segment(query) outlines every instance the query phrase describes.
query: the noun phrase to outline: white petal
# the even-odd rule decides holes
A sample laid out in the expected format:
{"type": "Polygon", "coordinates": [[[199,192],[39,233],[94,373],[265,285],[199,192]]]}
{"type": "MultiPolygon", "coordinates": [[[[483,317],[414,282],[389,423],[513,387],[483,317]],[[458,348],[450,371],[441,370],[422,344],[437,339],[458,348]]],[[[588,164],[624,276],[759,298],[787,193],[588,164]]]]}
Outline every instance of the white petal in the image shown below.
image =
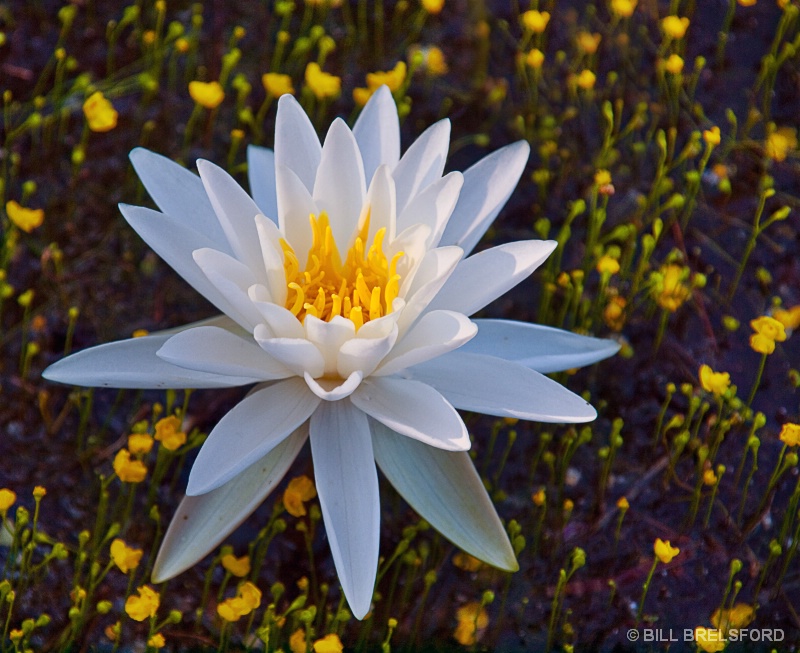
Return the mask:
{"type": "Polygon", "coordinates": [[[621,346],[613,340],[589,337],[550,327],[534,324],[505,320],[479,319],[474,321],[478,328],[478,334],[463,347],[460,351],[489,355],[516,362],[542,373],[557,372],[589,365],[614,355],[621,346]]]}
{"type": "Polygon", "coordinates": [[[370,222],[366,245],[368,248],[377,232],[382,228],[386,229],[384,243],[390,243],[395,239],[396,227],[395,189],[389,166],[381,165],[373,176],[359,220],[357,230],[360,231],[368,214],[370,222]]]}
{"type": "Polygon", "coordinates": [[[472,315],[503,294],[527,277],[547,258],[557,245],[555,241],[528,240],[509,243],[480,252],[462,261],[457,267],[431,303],[427,310],[441,309],[457,311],[466,315],[472,315]]]}
{"type": "Polygon", "coordinates": [[[227,172],[209,161],[198,160],[197,164],[204,187],[236,258],[253,270],[260,278],[264,265],[254,218],[261,212],[256,204],[251,198],[227,172]]]}
{"type": "Polygon", "coordinates": [[[308,373],[305,373],[304,378],[310,390],[321,399],[327,401],[338,401],[350,396],[359,386],[364,376],[360,371],[355,371],[344,380],[324,378],[316,379],[312,378],[308,373]]]}
{"type": "Polygon", "coordinates": [[[464,451],[469,449],[471,444],[467,430],[460,416],[450,403],[429,385],[415,381],[391,377],[374,377],[364,381],[350,399],[353,404],[368,415],[396,432],[437,448],[449,451],[464,451]]]}
{"type": "MultiPolygon", "coordinates": [[[[297,101],[291,95],[285,94],[279,99],[275,127],[275,166],[276,170],[285,165],[294,172],[309,192],[313,189],[318,168],[320,163],[321,149],[319,139],[311,122],[297,101]]],[[[278,187],[278,205],[280,208],[280,191],[278,187]]]]}
{"type": "Polygon", "coordinates": [[[158,350],[157,356],[168,363],[188,369],[231,376],[249,377],[256,381],[283,379],[293,374],[282,364],[272,358],[253,340],[252,336],[241,337],[221,328],[206,326],[187,330],[173,336],[158,350]]]}
{"type": "Polygon", "coordinates": [[[549,378],[520,364],[490,356],[454,351],[414,367],[407,371],[412,377],[432,386],[457,408],[502,417],[510,417],[542,422],[565,423],[580,423],[594,420],[597,412],[585,400],[549,378]]]}
{"type": "Polygon", "coordinates": [[[393,374],[411,366],[430,360],[462,346],[476,335],[478,327],[462,314],[449,311],[433,311],[424,315],[409,331],[402,340],[393,349],[374,373],[379,376],[393,374]]]}
{"type": "Polygon", "coordinates": [[[384,164],[394,168],[400,158],[400,133],[397,107],[389,89],[384,84],[373,94],[360,114],[353,128],[353,133],[358,144],[363,160],[366,181],[371,180],[377,168],[384,164]]]}
{"type": "Polygon", "coordinates": [[[259,506],[280,482],[307,439],[308,429],[307,424],[299,428],[262,458],[227,483],[215,490],[199,496],[187,496],[181,502],[166,533],[157,557],[152,574],[152,582],[161,583],[177,575],[196,563],[217,546],[259,506]]]}
{"type": "Polygon", "coordinates": [[[263,328],[259,337],[266,338],[286,338],[305,339],[305,331],[303,326],[296,317],[287,309],[274,303],[260,300],[255,288],[249,290],[249,296],[254,305],[261,315],[264,321],[262,325],[268,328],[269,333],[265,333],[263,328]]]}
{"type": "Polygon", "coordinates": [[[286,303],[287,285],[284,264],[284,256],[280,244],[280,239],[284,237],[274,222],[267,219],[262,215],[257,215],[255,221],[262,257],[267,279],[267,284],[270,296],[275,303],[282,305],[286,303]]]}
{"type": "Polygon", "coordinates": [[[247,149],[248,173],[250,192],[261,213],[277,224],[277,198],[275,168],[275,156],[272,149],[249,145],[247,149]]]}
{"type": "Polygon", "coordinates": [[[320,399],[310,392],[302,379],[292,378],[251,393],[224,416],[211,432],[201,448],[190,472],[186,495],[195,496],[215,490],[262,458],[306,421],[320,403],[320,399]]]}
{"type": "Polygon", "coordinates": [[[365,376],[371,374],[393,347],[398,337],[398,329],[395,324],[387,334],[376,337],[364,337],[368,334],[362,333],[364,326],[359,331],[359,336],[348,341],[342,345],[338,353],[337,362],[337,368],[340,375],[344,377],[348,376],[355,371],[360,371],[365,376]]]}
{"type": "Polygon", "coordinates": [[[508,571],[516,571],[518,566],[508,537],[479,476],[467,452],[449,452],[430,447],[418,441],[395,433],[371,419],[370,424],[373,436],[373,448],[376,461],[388,480],[415,511],[454,544],[471,555],[493,566],[508,571]]]}
{"type": "Polygon", "coordinates": [[[377,571],[379,544],[380,512],[377,473],[373,457],[371,437],[366,415],[352,405],[349,400],[333,402],[322,402],[310,419],[310,436],[316,484],[325,526],[335,566],[346,598],[355,617],[361,620],[369,610],[377,571]]]}
{"type": "Polygon", "coordinates": [[[397,220],[397,229],[401,231],[415,224],[425,224],[431,228],[431,233],[427,242],[427,248],[438,247],[445,228],[458,200],[463,185],[463,175],[459,172],[452,172],[431,184],[411,200],[397,220]]]}
{"type": "Polygon", "coordinates": [[[485,157],[464,172],[464,188],[442,238],[442,244],[452,244],[461,246],[468,255],[473,249],[507,201],[516,186],[523,171],[529,155],[530,147],[526,141],[520,141],[500,149],[485,157]]]}
{"type": "Polygon", "coordinates": [[[325,359],[325,366],[324,375],[334,375],[338,374],[337,363],[337,358],[340,349],[345,342],[356,336],[355,326],[352,321],[340,316],[335,316],[331,322],[326,322],[308,314],[304,320],[303,325],[306,337],[315,344],[325,359]]]}
{"type": "Polygon", "coordinates": [[[248,296],[248,289],[258,281],[250,269],[236,259],[212,248],[204,248],[193,251],[193,257],[195,262],[209,281],[220,294],[224,295],[232,308],[227,314],[250,332],[261,320],[260,314],[248,296]]]}
{"type": "Polygon", "coordinates": [[[268,334],[265,325],[259,325],[255,328],[254,336],[259,345],[273,358],[281,362],[296,374],[302,376],[307,372],[314,378],[322,376],[324,372],[324,359],[317,347],[304,338],[289,338],[273,337],[268,334]]]}
{"type": "MultiPolygon", "coordinates": [[[[194,231],[175,218],[144,207],[120,204],[119,209],[130,225],[156,253],[193,287],[221,311],[227,314],[233,312],[232,306],[207,278],[193,260],[193,251],[202,248],[215,248],[214,242],[198,231],[194,231]]],[[[224,241],[224,234],[220,233],[219,239],[224,241]]],[[[228,247],[226,240],[223,246],[228,247]]]]}
{"type": "Polygon", "coordinates": [[[343,120],[337,117],[331,125],[325,139],[320,163],[313,191],[313,199],[319,210],[327,212],[335,241],[341,250],[348,241],[356,228],[366,193],[366,188],[363,164],[358,146],[352,133],[343,120]]]}
{"type": "Polygon", "coordinates": [[[319,211],[311,196],[310,192],[296,174],[288,167],[279,165],[276,169],[276,177],[278,204],[278,223],[280,231],[293,249],[302,267],[306,263],[308,252],[312,244],[312,233],[309,220],[310,215],[318,215],[319,211]]]}
{"type": "Polygon", "coordinates": [[[162,211],[171,216],[185,227],[202,234],[213,242],[226,244],[217,248],[227,247],[227,242],[214,210],[205,192],[202,182],[198,176],[169,159],[143,148],[135,148],[129,155],[132,164],[143,184],[152,198],[162,211]]]}
{"type": "Polygon", "coordinates": [[[393,175],[396,183],[397,191],[397,210],[399,215],[413,197],[426,187],[441,177],[445,164],[449,148],[450,122],[447,118],[432,125],[422,133],[403,155],[395,168],[393,175]]]}

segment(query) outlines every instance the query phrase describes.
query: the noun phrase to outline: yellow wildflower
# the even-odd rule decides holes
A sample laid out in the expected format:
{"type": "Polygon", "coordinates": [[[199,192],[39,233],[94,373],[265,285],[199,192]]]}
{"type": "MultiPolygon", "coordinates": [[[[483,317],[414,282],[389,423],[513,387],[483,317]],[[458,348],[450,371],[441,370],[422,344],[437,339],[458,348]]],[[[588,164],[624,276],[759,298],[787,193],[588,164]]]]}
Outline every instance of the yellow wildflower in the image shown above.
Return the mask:
{"type": "Polygon", "coordinates": [[[783,425],[779,435],[779,439],[788,446],[798,446],[800,443],[800,424],[791,423],[787,423],[783,425]]]}
{"type": "Polygon", "coordinates": [[[150,587],[145,585],[138,588],[138,595],[132,595],[126,600],[124,608],[129,617],[140,622],[156,615],[160,602],[159,594],[150,587]]]}
{"type": "Polygon", "coordinates": [[[322,99],[333,98],[339,95],[341,91],[341,78],[331,74],[324,72],[316,62],[310,62],[307,66],[305,72],[305,83],[317,99],[322,99]]]}
{"type": "Polygon", "coordinates": [[[241,618],[242,614],[238,607],[239,600],[235,598],[230,598],[217,605],[217,613],[222,619],[228,622],[236,622],[241,618]]]}
{"type": "Polygon", "coordinates": [[[117,126],[118,114],[109,100],[104,97],[103,93],[97,91],[87,98],[83,105],[83,111],[87,121],[90,130],[96,132],[107,132],[113,129],[117,126]]]}
{"type": "Polygon", "coordinates": [[[466,553],[459,551],[454,555],[452,560],[454,565],[458,568],[470,572],[476,572],[482,567],[483,563],[476,558],[466,553]]]}
{"type": "Polygon", "coordinates": [[[684,65],[684,61],[682,57],[678,55],[673,53],[668,58],[664,63],[664,67],[666,71],[673,75],[678,75],[683,71],[684,65]]]}
{"type": "Polygon", "coordinates": [[[784,325],[787,336],[793,331],[800,327],[800,304],[787,309],[779,308],[774,309],[772,313],[772,317],[784,325]]]}
{"type": "Polygon", "coordinates": [[[371,89],[364,87],[355,87],[352,94],[353,99],[357,106],[362,107],[366,104],[373,94],[373,92],[371,89]]]}
{"type": "Polygon", "coordinates": [[[29,233],[35,228],[39,227],[43,223],[44,217],[44,211],[41,209],[31,209],[23,207],[16,201],[11,200],[6,203],[6,212],[11,222],[24,232],[29,233]]]}
{"type": "Polygon", "coordinates": [[[313,481],[304,475],[291,479],[283,495],[283,503],[288,513],[296,517],[300,517],[306,515],[306,511],[304,503],[316,497],[316,491],[313,481]]]}
{"type": "Polygon", "coordinates": [[[419,50],[423,56],[422,65],[426,72],[432,76],[441,76],[446,74],[449,70],[444,53],[439,47],[433,45],[424,47],[419,50]]]}
{"type": "Polygon", "coordinates": [[[38,485],[34,487],[32,494],[35,499],[41,499],[48,493],[45,487],[38,485]]]}
{"type": "Polygon", "coordinates": [[[526,65],[533,69],[537,69],[541,68],[545,59],[544,53],[540,50],[536,48],[532,48],[528,53],[525,58],[526,65]]]}
{"type": "Polygon", "coordinates": [[[628,301],[623,297],[614,294],[610,299],[603,312],[603,317],[604,321],[608,327],[616,331],[620,331],[624,325],[625,321],[625,309],[628,301]]]}
{"type": "Polygon", "coordinates": [[[523,13],[522,18],[523,23],[528,30],[534,33],[541,33],[545,30],[550,19],[550,13],[546,12],[542,12],[535,10],[529,10],[523,13]]]}
{"type": "Polygon", "coordinates": [[[232,554],[227,554],[222,557],[221,562],[224,569],[225,569],[233,575],[241,578],[246,576],[250,573],[251,567],[249,555],[245,555],[238,558],[232,554]]]}
{"type": "Polygon", "coordinates": [[[657,537],[654,544],[654,552],[656,556],[662,563],[667,564],[672,561],[672,559],[680,553],[680,548],[672,547],[669,540],[664,541],[657,537]]]}
{"type": "Polygon", "coordinates": [[[659,273],[654,274],[655,285],[654,286],[654,293],[657,304],[661,307],[671,312],[675,311],[691,296],[691,290],[684,282],[688,275],[688,268],[675,264],[669,264],[661,267],[659,273]]]}
{"type": "Polygon", "coordinates": [[[181,431],[181,422],[179,418],[173,415],[163,418],[156,423],[155,428],[155,440],[161,442],[164,447],[171,451],[175,451],[185,443],[187,437],[185,432],[181,431]]]}
{"type": "Polygon", "coordinates": [[[186,54],[189,50],[191,46],[190,41],[183,37],[179,37],[175,42],[175,49],[181,54],[186,54]]]}
{"type": "Polygon", "coordinates": [[[596,266],[596,270],[602,275],[613,275],[619,272],[620,268],[620,265],[618,261],[610,256],[604,255],[599,260],[596,266]]]}
{"type": "Polygon", "coordinates": [[[127,573],[132,570],[137,568],[144,552],[140,549],[128,547],[122,539],[117,538],[113,540],[110,546],[110,552],[112,559],[115,564],[123,573],[127,573]]]}
{"type": "Polygon", "coordinates": [[[612,183],[612,177],[609,171],[605,169],[598,169],[594,176],[594,181],[595,185],[600,186],[604,186],[612,183]]]}
{"type": "Polygon", "coordinates": [[[121,449],[116,455],[113,462],[113,469],[121,481],[131,483],[138,483],[143,481],[147,474],[147,469],[144,463],[138,460],[132,460],[128,449],[121,449]]]}
{"type": "Polygon", "coordinates": [[[134,433],[128,436],[128,450],[135,455],[143,455],[149,453],[152,449],[154,440],[150,435],[134,433]]]}
{"type": "Polygon", "coordinates": [[[238,594],[246,606],[248,607],[248,612],[256,609],[261,605],[262,592],[252,583],[248,581],[240,585],[238,589],[238,594]]]}
{"type": "Polygon", "coordinates": [[[275,73],[267,73],[262,76],[262,84],[267,94],[273,97],[279,97],[285,94],[295,94],[291,76],[285,74],[275,73]]]}
{"type": "Polygon", "coordinates": [[[343,645],[339,637],[335,633],[331,633],[322,638],[315,641],[313,645],[313,649],[315,653],[342,653],[343,649],[343,645]]]}
{"type": "Polygon", "coordinates": [[[795,129],[785,127],[781,127],[772,132],[767,139],[765,149],[767,156],[777,162],[781,162],[785,160],[790,151],[797,149],[798,145],[797,133],[795,129]]]}
{"type": "Polygon", "coordinates": [[[714,372],[710,366],[703,364],[699,370],[699,378],[701,385],[705,391],[710,392],[717,396],[724,394],[730,386],[730,375],[726,372],[714,372]]]}
{"type": "Polygon", "coordinates": [[[705,142],[709,145],[715,146],[720,144],[721,140],[721,134],[719,126],[713,126],[708,130],[704,130],[702,134],[705,142]]]}
{"type": "Polygon", "coordinates": [[[121,629],[121,625],[119,621],[114,624],[109,625],[104,629],[104,633],[109,640],[113,641],[117,641],[121,629]]]}
{"type": "Polygon", "coordinates": [[[262,595],[261,591],[254,585],[248,581],[241,584],[238,589],[236,597],[227,599],[217,606],[217,611],[220,617],[229,622],[234,622],[243,616],[247,615],[260,606],[262,595]]]}
{"type": "Polygon", "coordinates": [[[726,631],[731,628],[739,629],[747,627],[753,620],[755,616],[755,612],[752,606],[744,603],[737,603],[732,608],[723,610],[717,609],[712,615],[710,620],[714,627],[726,631]]]}
{"type": "Polygon", "coordinates": [[[749,344],[751,348],[758,353],[769,355],[773,353],[775,349],[775,341],[759,333],[755,333],[750,336],[749,344]]]}
{"type": "Polygon", "coordinates": [[[757,5],[756,4],[757,0],[737,0],[737,3],[741,6],[748,7],[757,5]]]}
{"type": "Polygon", "coordinates": [[[156,649],[160,649],[164,647],[166,643],[165,637],[160,633],[155,633],[148,639],[147,643],[148,647],[151,647],[156,649]]]}
{"type": "Polygon", "coordinates": [[[718,653],[726,647],[727,643],[724,637],[724,633],[720,630],[703,627],[695,627],[694,638],[699,648],[706,653],[718,653]]]}
{"type": "Polygon", "coordinates": [[[189,83],[189,92],[191,97],[197,104],[209,109],[214,109],[218,107],[224,99],[225,95],[224,91],[219,82],[215,81],[209,82],[193,81],[189,83]]]}
{"type": "Polygon", "coordinates": [[[306,653],[307,650],[305,633],[304,629],[300,628],[295,631],[289,638],[289,647],[292,653],[306,653]]]}
{"type": "Polygon", "coordinates": [[[621,496],[616,503],[617,508],[622,511],[627,511],[630,507],[629,502],[625,496],[621,496]]]}
{"type": "Polygon", "coordinates": [[[367,85],[373,92],[385,84],[390,90],[393,93],[400,89],[406,79],[407,71],[407,64],[403,61],[399,61],[391,71],[380,71],[366,74],[366,79],[367,85]]]}
{"type": "Polygon", "coordinates": [[[602,36],[598,33],[592,33],[585,31],[579,31],[576,37],[576,42],[580,50],[584,53],[590,55],[595,54],[599,46],[602,36]]]}
{"type": "Polygon", "coordinates": [[[593,88],[596,82],[596,77],[595,73],[588,69],[584,69],[577,75],[576,82],[577,86],[585,90],[589,90],[593,88]]]}
{"type": "Polygon", "coordinates": [[[676,40],[683,38],[690,24],[688,17],[679,17],[674,15],[670,15],[662,19],[661,24],[662,31],[669,37],[676,40]]]}
{"type": "Polygon", "coordinates": [[[444,4],[444,0],[421,0],[421,3],[424,9],[430,14],[434,15],[438,14],[442,11],[444,4]]]}
{"type": "Polygon", "coordinates": [[[133,338],[137,338],[144,337],[148,335],[149,335],[149,331],[146,329],[137,329],[132,332],[131,337],[133,338]]]}
{"type": "Polygon", "coordinates": [[[489,622],[488,616],[485,609],[477,602],[471,602],[459,608],[456,613],[458,624],[454,632],[453,637],[461,644],[465,646],[470,646],[476,643],[478,639],[478,632],[486,628],[489,622]]]}
{"type": "Polygon", "coordinates": [[[753,330],[764,337],[777,342],[783,342],[787,338],[784,325],[779,321],[769,316],[762,316],[751,321],[750,325],[753,330]]]}
{"type": "Polygon", "coordinates": [[[620,18],[629,18],[633,13],[638,3],[638,0],[611,0],[611,11],[620,18]]]}
{"type": "Polygon", "coordinates": [[[713,469],[709,468],[704,471],[703,476],[703,483],[708,486],[712,486],[716,484],[718,479],[713,469]]]}
{"type": "Polygon", "coordinates": [[[0,513],[5,514],[10,507],[13,506],[16,501],[17,496],[15,492],[7,488],[2,488],[0,491],[0,513]]]}

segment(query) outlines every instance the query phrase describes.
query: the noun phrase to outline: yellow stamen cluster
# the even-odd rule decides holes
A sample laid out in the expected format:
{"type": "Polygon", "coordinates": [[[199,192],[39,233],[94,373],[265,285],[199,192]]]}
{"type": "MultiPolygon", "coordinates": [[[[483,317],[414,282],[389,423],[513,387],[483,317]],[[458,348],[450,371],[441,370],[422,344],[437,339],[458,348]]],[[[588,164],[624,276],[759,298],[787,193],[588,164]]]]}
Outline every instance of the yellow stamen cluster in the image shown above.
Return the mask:
{"type": "Polygon", "coordinates": [[[375,233],[371,246],[366,247],[370,221],[368,215],[343,264],[326,213],[322,212],[319,216],[310,215],[313,238],[305,269],[301,270],[299,262],[293,248],[282,238],[280,242],[284,256],[284,267],[288,290],[286,307],[302,322],[308,314],[329,322],[338,315],[352,320],[357,331],[366,321],[377,319],[391,312],[394,299],[398,296],[401,278],[397,271],[397,265],[404,252],[397,252],[390,261],[382,248],[387,229],[382,228],[375,233]]]}

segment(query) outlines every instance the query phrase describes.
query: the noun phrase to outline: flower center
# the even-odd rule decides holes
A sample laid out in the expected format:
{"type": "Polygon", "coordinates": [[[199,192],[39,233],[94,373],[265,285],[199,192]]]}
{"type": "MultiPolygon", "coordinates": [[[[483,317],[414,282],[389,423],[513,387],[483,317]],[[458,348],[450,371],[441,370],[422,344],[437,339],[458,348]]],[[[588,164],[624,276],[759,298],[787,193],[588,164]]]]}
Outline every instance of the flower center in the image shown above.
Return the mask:
{"type": "Polygon", "coordinates": [[[327,214],[323,211],[319,216],[309,215],[313,238],[304,271],[293,249],[283,238],[280,242],[284,255],[284,267],[288,290],[286,307],[302,322],[308,314],[328,322],[338,315],[351,320],[357,330],[367,321],[379,318],[391,312],[393,300],[398,296],[401,276],[397,273],[397,265],[404,252],[397,252],[389,261],[383,249],[386,228],[382,228],[375,233],[371,244],[367,249],[367,238],[369,230],[369,213],[343,263],[331,230],[327,214]]]}

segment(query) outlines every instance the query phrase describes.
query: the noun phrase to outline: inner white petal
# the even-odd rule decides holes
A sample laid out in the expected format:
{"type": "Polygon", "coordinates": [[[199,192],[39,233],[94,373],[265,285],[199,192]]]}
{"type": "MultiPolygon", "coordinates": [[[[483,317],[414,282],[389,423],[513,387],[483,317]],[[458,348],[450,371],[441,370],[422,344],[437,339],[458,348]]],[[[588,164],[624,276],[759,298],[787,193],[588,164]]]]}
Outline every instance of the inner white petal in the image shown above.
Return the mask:
{"type": "Polygon", "coordinates": [[[346,379],[322,377],[314,379],[309,373],[304,373],[304,378],[310,390],[318,397],[326,401],[337,401],[351,395],[359,386],[365,376],[359,371],[353,371],[346,379]]]}

